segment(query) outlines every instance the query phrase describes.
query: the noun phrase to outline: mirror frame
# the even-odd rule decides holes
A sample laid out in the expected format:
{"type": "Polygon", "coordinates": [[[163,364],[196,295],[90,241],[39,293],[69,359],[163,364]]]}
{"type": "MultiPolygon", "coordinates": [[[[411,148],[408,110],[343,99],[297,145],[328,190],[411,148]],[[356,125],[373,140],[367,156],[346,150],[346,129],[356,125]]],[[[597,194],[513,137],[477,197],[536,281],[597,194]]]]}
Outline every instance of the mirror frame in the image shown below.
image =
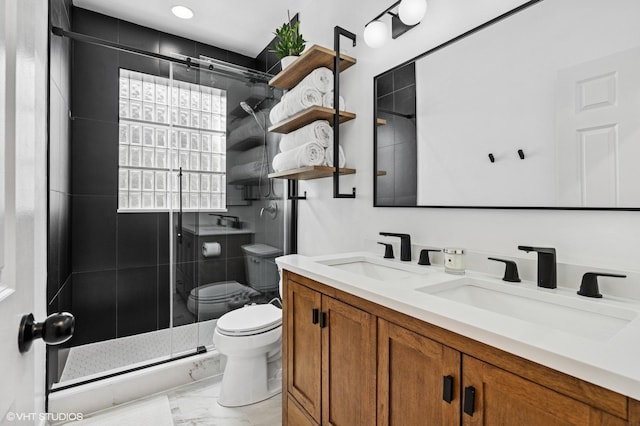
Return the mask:
{"type": "Polygon", "coordinates": [[[535,206],[476,206],[454,205],[380,205],[377,201],[377,169],[378,165],[377,150],[378,145],[377,118],[377,82],[379,78],[388,73],[401,68],[474,34],[537,4],[545,0],[530,0],[525,3],[498,16],[451,39],[412,58],[373,77],[373,129],[374,133],[373,156],[373,207],[400,208],[428,208],[451,209],[478,209],[485,210],[489,209],[506,210],[559,210],[596,211],[640,211],[640,207],[569,207],[535,206]]]}

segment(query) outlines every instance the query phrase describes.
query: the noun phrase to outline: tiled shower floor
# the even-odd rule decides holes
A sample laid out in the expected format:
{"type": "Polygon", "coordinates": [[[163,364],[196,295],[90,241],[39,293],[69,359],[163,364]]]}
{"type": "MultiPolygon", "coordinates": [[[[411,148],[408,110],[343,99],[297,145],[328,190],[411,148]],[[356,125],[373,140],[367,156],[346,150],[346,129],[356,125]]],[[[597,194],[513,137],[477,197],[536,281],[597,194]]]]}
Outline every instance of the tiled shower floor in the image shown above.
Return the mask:
{"type": "Polygon", "coordinates": [[[59,385],[65,385],[80,379],[86,379],[124,368],[130,368],[160,360],[183,353],[192,352],[199,346],[211,346],[216,319],[202,322],[130,336],[78,346],[71,348],[60,380],[59,385]]]}

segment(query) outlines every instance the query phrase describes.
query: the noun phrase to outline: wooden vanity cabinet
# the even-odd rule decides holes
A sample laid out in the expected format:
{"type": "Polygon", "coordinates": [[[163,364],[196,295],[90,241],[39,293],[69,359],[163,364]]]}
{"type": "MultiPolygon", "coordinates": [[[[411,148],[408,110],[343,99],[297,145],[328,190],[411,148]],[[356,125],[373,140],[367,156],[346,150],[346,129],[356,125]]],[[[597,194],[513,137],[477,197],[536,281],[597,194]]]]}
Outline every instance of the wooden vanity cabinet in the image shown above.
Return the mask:
{"type": "Polygon", "coordinates": [[[283,426],[327,425],[342,426],[394,425],[535,426],[640,426],[640,402],[622,395],[465,337],[285,270],[283,276],[286,292],[284,301],[283,336],[283,426]],[[318,309],[317,325],[313,312],[318,309]]]}
{"type": "Polygon", "coordinates": [[[394,425],[432,425],[453,426],[459,424],[460,408],[459,388],[460,382],[460,353],[446,346],[392,323],[378,319],[378,355],[377,424],[381,426],[394,425]]]}
{"type": "MultiPolygon", "coordinates": [[[[376,418],[376,317],[370,314],[322,294],[296,282],[289,280],[286,285],[285,319],[286,347],[286,389],[291,396],[307,413],[313,422],[310,424],[374,426],[376,418]]],[[[289,424],[298,425],[303,414],[296,406],[290,413],[289,424]]],[[[284,398],[288,408],[291,403],[284,398]]]]}
{"type": "Polygon", "coordinates": [[[462,402],[465,409],[462,416],[462,423],[466,426],[493,425],[515,425],[542,426],[569,425],[574,426],[627,424],[622,420],[609,417],[604,413],[584,403],[566,396],[516,375],[469,356],[463,356],[462,373],[463,399],[467,399],[467,388],[475,389],[474,403],[469,405],[467,413],[466,400],[462,402]]]}

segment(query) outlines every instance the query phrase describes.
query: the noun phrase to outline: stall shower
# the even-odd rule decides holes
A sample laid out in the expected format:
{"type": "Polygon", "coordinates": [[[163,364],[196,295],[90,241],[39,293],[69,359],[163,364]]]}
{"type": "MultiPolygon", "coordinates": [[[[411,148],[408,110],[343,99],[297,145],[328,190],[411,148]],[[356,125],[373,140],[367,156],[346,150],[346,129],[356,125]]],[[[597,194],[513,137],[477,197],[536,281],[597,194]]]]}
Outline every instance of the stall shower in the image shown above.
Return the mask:
{"type": "Polygon", "coordinates": [[[285,233],[287,215],[283,182],[268,179],[271,161],[278,148],[278,137],[267,132],[269,110],[283,94],[269,87],[268,64],[244,56],[54,1],[57,14],[52,19],[56,34],[51,36],[51,94],[49,258],[48,306],[51,312],[69,311],[77,318],[75,335],[65,346],[48,348],[48,383],[52,392],[151,365],[206,352],[216,353],[212,340],[216,319],[225,313],[248,303],[268,303],[278,296],[278,276],[256,276],[259,266],[286,252],[285,233]]]}

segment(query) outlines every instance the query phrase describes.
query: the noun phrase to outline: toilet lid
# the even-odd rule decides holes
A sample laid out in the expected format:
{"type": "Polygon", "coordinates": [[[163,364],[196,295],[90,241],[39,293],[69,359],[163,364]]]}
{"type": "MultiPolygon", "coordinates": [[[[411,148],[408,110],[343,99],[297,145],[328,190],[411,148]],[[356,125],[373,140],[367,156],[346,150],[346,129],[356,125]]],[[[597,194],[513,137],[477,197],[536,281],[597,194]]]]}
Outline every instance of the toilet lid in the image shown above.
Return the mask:
{"type": "Polygon", "coordinates": [[[235,281],[226,281],[222,282],[217,282],[197,287],[191,290],[190,295],[191,298],[202,303],[206,303],[225,302],[237,296],[244,296],[249,297],[260,294],[250,287],[241,284],[235,281]]]}
{"type": "Polygon", "coordinates": [[[282,322],[282,310],[271,304],[262,304],[260,305],[249,305],[225,314],[217,320],[216,327],[220,333],[225,335],[240,336],[252,335],[261,333],[272,330],[280,326],[282,322]]]}

